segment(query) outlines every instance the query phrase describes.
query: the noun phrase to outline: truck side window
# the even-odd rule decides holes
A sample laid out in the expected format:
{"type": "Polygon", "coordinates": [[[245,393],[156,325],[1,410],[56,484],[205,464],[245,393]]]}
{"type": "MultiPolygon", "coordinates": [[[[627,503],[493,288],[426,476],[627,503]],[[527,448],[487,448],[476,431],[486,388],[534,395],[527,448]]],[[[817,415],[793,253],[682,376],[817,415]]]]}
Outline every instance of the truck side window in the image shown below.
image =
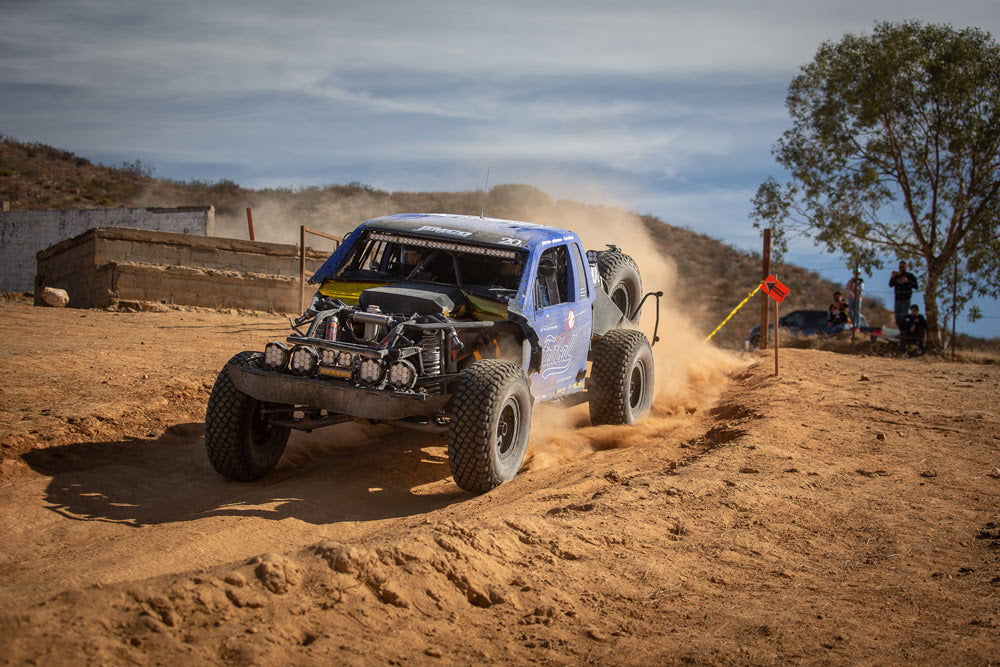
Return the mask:
{"type": "Polygon", "coordinates": [[[536,308],[542,308],[568,301],[568,264],[567,249],[565,244],[544,250],[539,260],[535,289],[536,308]]]}
{"type": "Polygon", "coordinates": [[[581,301],[586,300],[589,295],[589,278],[587,274],[588,264],[582,256],[579,246],[573,243],[573,250],[572,254],[573,262],[573,271],[575,287],[577,293],[576,300],[581,301]]]}
{"type": "Polygon", "coordinates": [[[390,245],[381,241],[367,241],[356,244],[337,275],[339,277],[374,277],[384,270],[383,264],[389,257],[390,245]]]}

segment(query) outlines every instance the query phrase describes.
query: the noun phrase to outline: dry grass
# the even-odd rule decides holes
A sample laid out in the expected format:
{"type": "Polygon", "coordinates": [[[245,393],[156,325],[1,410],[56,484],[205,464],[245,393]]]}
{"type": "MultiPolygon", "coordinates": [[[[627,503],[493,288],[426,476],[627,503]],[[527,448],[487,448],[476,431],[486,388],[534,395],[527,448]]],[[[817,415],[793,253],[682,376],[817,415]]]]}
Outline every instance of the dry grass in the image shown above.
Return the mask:
{"type": "MultiPolygon", "coordinates": [[[[894,341],[876,338],[866,335],[856,335],[853,341],[849,332],[844,332],[833,337],[819,336],[806,337],[784,336],[779,341],[781,347],[814,349],[844,354],[886,356],[896,356],[896,345],[894,341]]],[[[945,344],[945,349],[939,352],[928,352],[925,356],[929,359],[977,364],[993,364],[1000,363],[1000,339],[984,340],[962,335],[958,337],[955,355],[952,354],[950,343],[945,344]]]]}
{"type": "MultiPolygon", "coordinates": [[[[1000,351],[995,343],[989,344],[981,345],[968,349],[964,349],[960,347],[956,348],[955,360],[958,361],[977,364],[1000,364],[1000,351]]],[[[943,354],[943,359],[951,359],[950,350],[943,354]]]]}

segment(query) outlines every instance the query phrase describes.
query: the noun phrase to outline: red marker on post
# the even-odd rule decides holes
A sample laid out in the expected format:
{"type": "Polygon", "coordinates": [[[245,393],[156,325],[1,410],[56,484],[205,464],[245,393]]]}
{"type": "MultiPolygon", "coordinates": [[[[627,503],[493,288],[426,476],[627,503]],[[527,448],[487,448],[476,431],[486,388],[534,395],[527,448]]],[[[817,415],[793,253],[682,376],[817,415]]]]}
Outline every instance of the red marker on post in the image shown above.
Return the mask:
{"type": "Polygon", "coordinates": [[[779,375],[778,358],[778,349],[779,345],[778,338],[779,321],[778,314],[778,306],[789,293],[789,288],[783,284],[772,274],[767,277],[761,284],[761,289],[771,297],[774,301],[774,352],[775,376],[779,375]]]}
{"type": "Polygon", "coordinates": [[[778,303],[782,302],[789,292],[789,288],[783,284],[773,275],[769,275],[762,283],[761,288],[767,294],[778,303]]]}

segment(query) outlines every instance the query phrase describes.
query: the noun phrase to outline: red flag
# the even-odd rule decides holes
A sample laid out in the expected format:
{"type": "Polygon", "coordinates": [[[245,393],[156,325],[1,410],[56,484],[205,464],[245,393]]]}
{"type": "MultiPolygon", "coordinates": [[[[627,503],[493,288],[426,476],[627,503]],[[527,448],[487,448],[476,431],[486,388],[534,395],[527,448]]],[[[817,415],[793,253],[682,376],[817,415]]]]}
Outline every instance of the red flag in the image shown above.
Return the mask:
{"type": "Polygon", "coordinates": [[[783,284],[773,275],[770,275],[762,282],[761,289],[777,302],[780,304],[789,292],[788,287],[783,284]]]}

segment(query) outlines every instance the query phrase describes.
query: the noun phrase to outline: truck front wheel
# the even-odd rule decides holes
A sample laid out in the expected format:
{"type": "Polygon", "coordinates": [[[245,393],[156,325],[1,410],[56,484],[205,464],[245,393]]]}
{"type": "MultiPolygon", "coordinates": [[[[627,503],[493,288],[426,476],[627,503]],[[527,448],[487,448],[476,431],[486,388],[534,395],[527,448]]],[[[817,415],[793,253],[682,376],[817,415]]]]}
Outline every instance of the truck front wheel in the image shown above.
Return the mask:
{"type": "Polygon", "coordinates": [[[493,359],[477,361],[464,372],[454,398],[451,422],[448,437],[448,455],[450,468],[456,484],[464,490],[474,493],[484,493],[515,477],[524,461],[530,427],[532,403],[527,381],[521,368],[512,362],[493,359]]]}
{"type": "Polygon", "coordinates": [[[591,377],[588,386],[590,417],[593,425],[610,424],[632,424],[647,416],[651,408],[654,383],[654,369],[651,348],[645,335],[637,330],[617,329],[611,331],[595,343],[591,377]]]}
{"type": "Polygon", "coordinates": [[[261,478],[273,469],[284,451],[290,432],[288,428],[273,425],[270,421],[276,410],[285,407],[290,411],[290,406],[278,406],[256,400],[237,389],[229,375],[228,366],[234,364],[255,367],[261,367],[263,356],[260,352],[243,352],[234,356],[219,373],[209,399],[205,419],[205,444],[209,461],[216,471],[227,478],[239,481],[254,481],[261,478]]]}

